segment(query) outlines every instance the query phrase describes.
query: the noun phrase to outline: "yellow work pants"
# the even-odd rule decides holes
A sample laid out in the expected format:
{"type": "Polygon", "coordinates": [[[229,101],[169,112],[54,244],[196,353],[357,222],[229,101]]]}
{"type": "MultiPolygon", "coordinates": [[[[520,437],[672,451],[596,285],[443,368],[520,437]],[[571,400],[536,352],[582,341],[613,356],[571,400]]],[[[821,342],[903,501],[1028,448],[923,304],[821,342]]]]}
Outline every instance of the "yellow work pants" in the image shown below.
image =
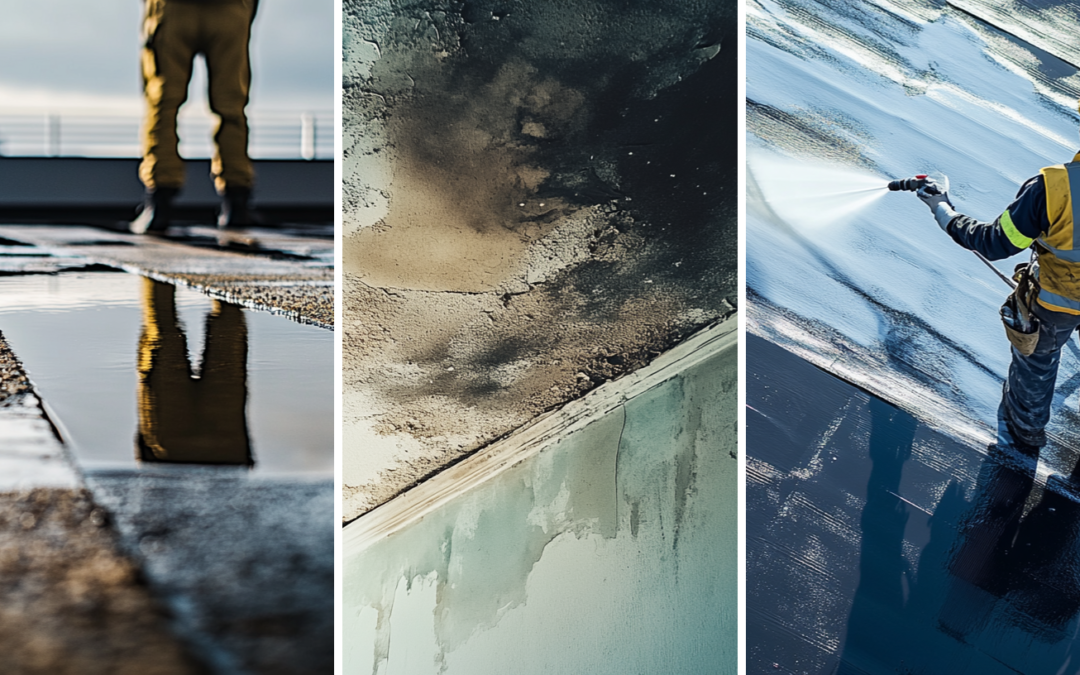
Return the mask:
{"type": "Polygon", "coordinates": [[[246,421],[246,401],[247,329],[242,311],[238,306],[216,302],[208,319],[200,377],[194,377],[188,360],[187,343],[176,312],[173,285],[143,278],[143,326],[138,349],[138,455],[144,461],[247,465],[253,463],[246,421]]]}
{"type": "Polygon", "coordinates": [[[247,153],[248,129],[245,108],[248,102],[251,75],[248,48],[253,11],[253,0],[238,0],[210,3],[175,0],[146,0],[144,23],[144,45],[141,57],[146,108],[142,142],[143,158],[140,168],[140,180],[150,189],[158,187],[181,188],[186,174],[178,151],[177,112],[186,99],[195,55],[204,54],[208,75],[208,97],[211,110],[218,116],[212,171],[216,189],[222,194],[227,187],[252,188],[255,173],[247,153]]]}

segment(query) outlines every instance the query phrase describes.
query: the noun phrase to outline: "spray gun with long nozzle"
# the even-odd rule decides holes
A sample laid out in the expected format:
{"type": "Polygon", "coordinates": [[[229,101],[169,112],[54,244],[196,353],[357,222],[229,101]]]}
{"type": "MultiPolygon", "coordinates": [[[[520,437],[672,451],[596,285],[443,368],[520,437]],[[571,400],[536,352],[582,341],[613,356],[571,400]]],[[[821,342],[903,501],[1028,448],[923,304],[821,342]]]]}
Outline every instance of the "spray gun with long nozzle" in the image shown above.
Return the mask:
{"type": "MultiPolygon", "coordinates": [[[[894,180],[888,183],[888,189],[891,191],[907,191],[916,192],[928,183],[928,175],[924,174],[920,174],[910,178],[894,180]]],[[[932,189],[931,194],[936,194],[939,192],[935,189],[932,189]]]]}

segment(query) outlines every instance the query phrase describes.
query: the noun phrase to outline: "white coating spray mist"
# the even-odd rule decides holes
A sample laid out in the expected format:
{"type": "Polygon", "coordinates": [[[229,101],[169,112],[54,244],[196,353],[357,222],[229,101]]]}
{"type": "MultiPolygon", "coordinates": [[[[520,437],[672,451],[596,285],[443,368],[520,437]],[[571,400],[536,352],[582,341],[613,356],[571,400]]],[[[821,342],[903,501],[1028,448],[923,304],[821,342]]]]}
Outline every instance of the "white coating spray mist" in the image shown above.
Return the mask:
{"type": "Polygon", "coordinates": [[[756,152],[748,158],[748,167],[766,205],[789,225],[797,230],[808,232],[845,225],[855,215],[883,196],[888,193],[887,180],[857,168],[812,162],[756,152]]]}

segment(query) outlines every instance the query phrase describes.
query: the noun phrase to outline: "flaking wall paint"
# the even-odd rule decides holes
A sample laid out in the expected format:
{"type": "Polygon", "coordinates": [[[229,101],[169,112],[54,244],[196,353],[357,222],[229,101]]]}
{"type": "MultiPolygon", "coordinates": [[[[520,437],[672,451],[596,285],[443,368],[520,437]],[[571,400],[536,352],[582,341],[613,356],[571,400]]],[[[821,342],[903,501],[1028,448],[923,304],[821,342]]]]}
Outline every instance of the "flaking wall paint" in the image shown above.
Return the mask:
{"type": "Polygon", "coordinates": [[[345,673],[368,675],[551,673],[734,673],[736,669],[736,504],[736,351],[731,347],[714,353],[572,433],[407,528],[347,556],[345,575],[345,673]]]}

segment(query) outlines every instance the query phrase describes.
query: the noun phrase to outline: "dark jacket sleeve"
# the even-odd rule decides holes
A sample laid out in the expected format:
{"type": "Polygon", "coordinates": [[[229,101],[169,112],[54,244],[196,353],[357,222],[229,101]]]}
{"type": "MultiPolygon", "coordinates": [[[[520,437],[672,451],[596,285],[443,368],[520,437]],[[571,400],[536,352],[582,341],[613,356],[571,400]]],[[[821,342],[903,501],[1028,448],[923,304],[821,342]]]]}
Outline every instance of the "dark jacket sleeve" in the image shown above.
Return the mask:
{"type": "Polygon", "coordinates": [[[977,251],[992,261],[1010,257],[1028,248],[1034,239],[1049,230],[1044,179],[1041,174],[1024,183],[1014,200],[1005,211],[992,222],[983,222],[959,213],[948,222],[946,230],[956,243],[968,249],[977,251]]]}

